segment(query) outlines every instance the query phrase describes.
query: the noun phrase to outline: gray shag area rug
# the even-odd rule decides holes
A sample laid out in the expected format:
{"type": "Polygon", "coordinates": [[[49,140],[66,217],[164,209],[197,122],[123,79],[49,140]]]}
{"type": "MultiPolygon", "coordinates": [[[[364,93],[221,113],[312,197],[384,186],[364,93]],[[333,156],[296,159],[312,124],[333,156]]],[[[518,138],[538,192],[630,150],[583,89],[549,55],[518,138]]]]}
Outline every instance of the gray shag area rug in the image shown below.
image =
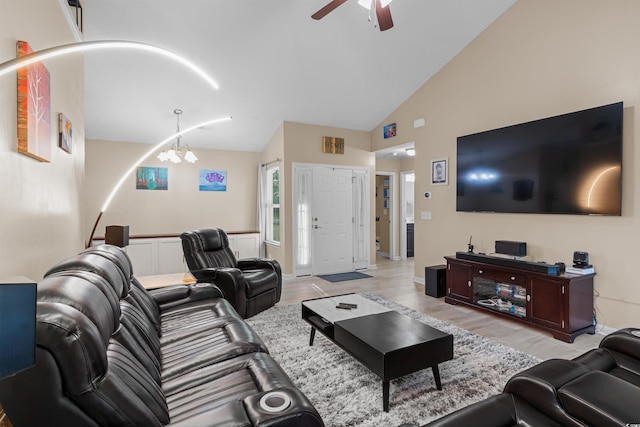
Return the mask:
{"type": "Polygon", "coordinates": [[[422,313],[365,292],[361,295],[442,331],[454,335],[454,359],[439,365],[443,390],[437,390],[431,369],[426,369],[390,382],[390,411],[386,414],[382,409],[382,382],[378,377],[321,334],[317,333],[313,347],[309,346],[310,326],[301,319],[301,304],[296,304],[272,308],[246,320],[263,340],[274,358],[317,409],[327,426],[396,426],[410,422],[420,425],[484,398],[501,392],[508,379],[515,374],[540,362],[541,360],[422,313]]]}

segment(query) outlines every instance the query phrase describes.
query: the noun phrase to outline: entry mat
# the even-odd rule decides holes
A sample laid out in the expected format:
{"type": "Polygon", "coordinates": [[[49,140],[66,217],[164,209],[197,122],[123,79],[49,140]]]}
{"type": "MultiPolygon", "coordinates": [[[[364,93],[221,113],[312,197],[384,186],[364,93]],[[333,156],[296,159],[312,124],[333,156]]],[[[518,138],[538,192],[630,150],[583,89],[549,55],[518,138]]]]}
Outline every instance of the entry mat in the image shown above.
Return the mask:
{"type": "Polygon", "coordinates": [[[321,275],[316,276],[332,283],[340,282],[345,281],[369,278],[374,277],[360,272],[353,271],[354,272],[339,273],[337,274],[321,275]]]}

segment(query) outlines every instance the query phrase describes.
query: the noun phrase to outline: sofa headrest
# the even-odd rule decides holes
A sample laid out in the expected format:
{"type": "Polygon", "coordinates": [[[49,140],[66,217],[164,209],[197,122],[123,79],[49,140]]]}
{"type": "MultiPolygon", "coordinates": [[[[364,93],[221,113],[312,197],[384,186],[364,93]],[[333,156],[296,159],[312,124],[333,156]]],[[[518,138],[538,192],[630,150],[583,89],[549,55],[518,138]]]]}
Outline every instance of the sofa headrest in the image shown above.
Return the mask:
{"type": "Polygon", "coordinates": [[[44,303],[51,303],[71,307],[78,312],[77,316],[87,317],[95,325],[102,339],[103,343],[107,343],[112,334],[119,328],[120,308],[117,298],[114,299],[115,293],[105,279],[96,274],[89,272],[61,272],[48,276],[37,284],[37,304],[44,303]],[[109,297],[105,296],[110,292],[114,293],[109,297]]]}
{"type": "Polygon", "coordinates": [[[228,247],[228,240],[226,234],[223,230],[219,229],[200,229],[192,231],[199,237],[202,247],[205,252],[222,250],[224,247],[228,247]]]}
{"type": "Polygon", "coordinates": [[[132,263],[127,253],[122,249],[114,245],[102,244],[104,245],[93,246],[85,250],[83,253],[91,253],[99,255],[109,259],[117,265],[123,272],[128,281],[133,278],[133,268],[132,263]]]}
{"type": "Polygon", "coordinates": [[[57,264],[46,272],[45,277],[61,272],[77,270],[90,272],[98,275],[105,279],[112,287],[120,300],[128,295],[130,287],[129,279],[125,279],[125,273],[111,260],[96,253],[82,253],[78,255],[64,260],[57,264]]]}

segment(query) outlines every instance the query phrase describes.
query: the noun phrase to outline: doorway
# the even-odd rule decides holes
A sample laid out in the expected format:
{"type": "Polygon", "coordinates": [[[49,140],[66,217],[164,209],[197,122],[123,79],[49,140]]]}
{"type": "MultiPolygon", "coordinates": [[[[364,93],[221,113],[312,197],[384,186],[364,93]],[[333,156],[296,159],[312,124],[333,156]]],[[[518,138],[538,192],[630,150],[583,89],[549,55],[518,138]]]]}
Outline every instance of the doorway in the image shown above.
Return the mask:
{"type": "Polygon", "coordinates": [[[410,258],[414,256],[414,221],[415,199],[414,188],[415,190],[415,176],[413,171],[402,171],[400,174],[400,222],[401,226],[400,235],[400,259],[410,258]]]}
{"type": "Polygon", "coordinates": [[[293,164],[292,232],[294,276],[341,273],[369,267],[370,241],[370,189],[368,169],[307,164],[293,164]]]}
{"type": "Polygon", "coordinates": [[[396,250],[396,217],[395,213],[396,199],[395,182],[396,174],[393,172],[384,172],[378,171],[376,175],[376,250],[377,254],[390,259],[397,259],[396,250]]]}

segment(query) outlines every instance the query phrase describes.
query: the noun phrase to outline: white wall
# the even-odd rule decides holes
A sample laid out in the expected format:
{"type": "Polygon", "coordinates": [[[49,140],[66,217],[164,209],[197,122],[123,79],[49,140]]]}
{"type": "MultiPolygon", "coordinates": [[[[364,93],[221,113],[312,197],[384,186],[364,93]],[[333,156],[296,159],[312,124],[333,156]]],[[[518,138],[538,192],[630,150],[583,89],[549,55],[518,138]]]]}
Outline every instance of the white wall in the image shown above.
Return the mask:
{"type": "MultiPolygon", "coordinates": [[[[16,72],[0,77],[0,228],[0,275],[22,275],[38,281],[44,272],[56,262],[83,249],[83,222],[80,193],[84,177],[84,70],[82,54],[76,54],[43,62],[50,74],[51,100],[51,131],[52,158],[50,163],[43,163],[17,152],[17,113],[16,72]],[[73,154],[68,154],[57,147],[57,115],[60,111],[64,113],[73,123],[73,154]]],[[[28,42],[34,51],[74,41],[57,1],[19,0],[0,0],[0,63],[16,57],[16,42],[20,40],[28,42]]]]}

